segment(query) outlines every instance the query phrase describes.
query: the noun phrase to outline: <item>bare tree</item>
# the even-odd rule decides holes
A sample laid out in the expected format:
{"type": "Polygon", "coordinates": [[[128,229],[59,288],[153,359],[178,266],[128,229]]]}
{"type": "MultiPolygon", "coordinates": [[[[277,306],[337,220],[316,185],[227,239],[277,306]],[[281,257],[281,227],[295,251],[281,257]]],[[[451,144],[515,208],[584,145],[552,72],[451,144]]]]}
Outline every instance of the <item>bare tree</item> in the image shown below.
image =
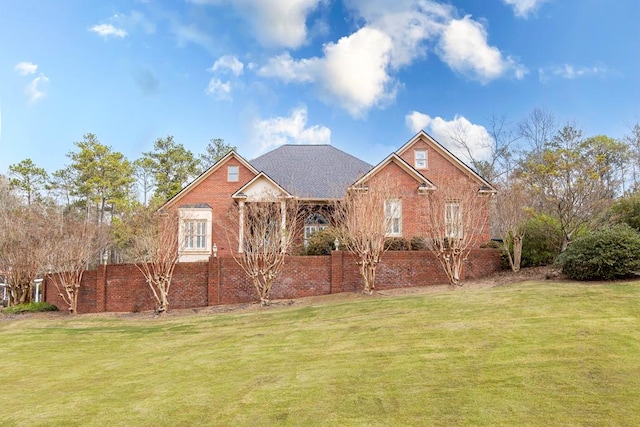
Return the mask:
{"type": "Polygon", "coordinates": [[[458,121],[449,130],[448,136],[465,154],[474,169],[482,176],[490,182],[494,182],[502,178],[506,179],[513,168],[513,145],[520,137],[508,123],[505,116],[492,115],[489,120],[487,134],[479,140],[470,123],[463,121],[458,121]]]}
{"type": "Polygon", "coordinates": [[[336,224],[339,239],[347,250],[356,257],[363,280],[363,292],[372,295],[375,289],[376,269],[385,251],[385,241],[393,226],[394,219],[398,217],[394,213],[398,208],[395,187],[391,183],[390,176],[375,176],[375,181],[366,185],[350,188],[342,201],[336,205],[334,220],[336,224]]]}
{"type": "Polygon", "coordinates": [[[15,190],[10,184],[9,179],[2,175],[0,175],[0,219],[5,218],[6,220],[6,215],[12,210],[21,205],[21,201],[17,194],[16,195],[15,190]]]}
{"type": "Polygon", "coordinates": [[[514,183],[509,187],[502,189],[498,194],[495,201],[495,222],[503,239],[504,248],[507,253],[511,269],[516,273],[520,270],[523,242],[525,235],[525,222],[528,215],[529,196],[525,192],[523,186],[518,183],[514,183]]]}
{"type": "Polygon", "coordinates": [[[488,179],[492,179],[493,171],[490,166],[491,161],[483,160],[487,153],[495,153],[495,141],[487,134],[481,136],[476,134],[473,124],[466,121],[457,121],[449,128],[447,137],[464,153],[464,157],[470,162],[470,166],[474,168],[478,173],[484,176],[488,179]]]}
{"type": "Polygon", "coordinates": [[[489,121],[489,126],[488,131],[494,142],[486,169],[492,172],[483,177],[493,184],[500,182],[506,182],[508,186],[509,178],[516,165],[516,160],[517,154],[515,149],[515,145],[521,137],[507,121],[504,115],[500,116],[492,115],[489,121]]]}
{"type": "Polygon", "coordinates": [[[428,248],[436,257],[445,271],[451,285],[456,286],[462,286],[462,274],[463,264],[471,250],[476,247],[481,236],[485,235],[488,228],[488,207],[490,196],[477,193],[479,189],[472,187],[453,187],[445,190],[435,190],[427,195],[427,222],[426,232],[428,248]]]}
{"type": "Polygon", "coordinates": [[[67,305],[69,313],[75,315],[78,311],[78,298],[82,282],[84,271],[88,269],[91,260],[96,258],[104,244],[105,240],[98,225],[83,218],[79,218],[71,214],[67,215],[55,214],[51,223],[50,236],[47,242],[48,261],[47,266],[48,276],[55,286],[60,296],[67,305]]]}
{"type": "Polygon", "coordinates": [[[544,150],[551,141],[558,130],[558,126],[555,117],[552,112],[544,108],[534,108],[529,115],[519,122],[518,127],[519,133],[529,144],[531,151],[536,157],[540,156],[544,150]]]}
{"type": "Polygon", "coordinates": [[[32,282],[42,274],[47,255],[46,244],[49,230],[47,207],[37,203],[33,203],[27,206],[17,205],[10,209],[4,207],[0,220],[0,270],[4,270],[9,286],[9,305],[15,305],[31,302],[32,282]]]}
{"type": "Polygon", "coordinates": [[[176,212],[154,211],[147,208],[141,207],[133,216],[129,223],[129,231],[131,238],[128,251],[136,266],[144,276],[153,294],[157,304],[156,312],[161,315],[169,309],[169,293],[174,269],[178,260],[181,243],[179,239],[179,225],[178,216],[176,212]]]}
{"type": "Polygon", "coordinates": [[[270,294],[275,281],[298,233],[298,224],[302,215],[299,211],[299,205],[295,199],[266,194],[251,201],[241,201],[237,206],[234,202],[229,211],[227,226],[227,234],[230,248],[237,235],[238,247],[238,252],[232,251],[233,258],[251,280],[261,305],[266,306],[270,305],[270,294]]]}

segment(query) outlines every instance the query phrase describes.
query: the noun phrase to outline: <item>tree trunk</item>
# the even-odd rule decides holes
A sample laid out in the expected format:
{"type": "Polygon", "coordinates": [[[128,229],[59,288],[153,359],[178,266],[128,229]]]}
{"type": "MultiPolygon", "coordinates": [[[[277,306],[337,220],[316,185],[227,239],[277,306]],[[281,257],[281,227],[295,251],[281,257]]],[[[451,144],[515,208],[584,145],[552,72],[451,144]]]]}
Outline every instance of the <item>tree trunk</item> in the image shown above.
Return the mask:
{"type": "Polygon", "coordinates": [[[159,305],[156,311],[158,315],[162,315],[166,313],[168,309],[169,304],[168,299],[167,292],[161,289],[160,294],[160,298],[159,305]]]}
{"type": "Polygon", "coordinates": [[[77,313],[78,294],[77,290],[75,291],[73,290],[69,292],[69,296],[70,302],[68,310],[71,315],[76,315],[77,313]]]}
{"type": "Polygon", "coordinates": [[[451,286],[461,287],[461,277],[462,263],[463,259],[462,257],[462,253],[458,254],[451,250],[445,250],[436,255],[445,272],[451,286]]]}
{"type": "Polygon", "coordinates": [[[253,282],[254,286],[258,294],[261,306],[270,306],[270,294],[271,284],[267,282],[262,283],[258,277],[254,277],[253,282]]]}
{"type": "Polygon", "coordinates": [[[523,244],[523,237],[519,235],[514,237],[513,248],[514,251],[512,268],[514,272],[519,272],[521,267],[522,248],[523,244]]]}
{"type": "Polygon", "coordinates": [[[377,264],[370,261],[363,261],[359,263],[360,267],[360,273],[363,279],[364,284],[363,293],[370,295],[374,294],[375,288],[375,280],[377,264]]]}

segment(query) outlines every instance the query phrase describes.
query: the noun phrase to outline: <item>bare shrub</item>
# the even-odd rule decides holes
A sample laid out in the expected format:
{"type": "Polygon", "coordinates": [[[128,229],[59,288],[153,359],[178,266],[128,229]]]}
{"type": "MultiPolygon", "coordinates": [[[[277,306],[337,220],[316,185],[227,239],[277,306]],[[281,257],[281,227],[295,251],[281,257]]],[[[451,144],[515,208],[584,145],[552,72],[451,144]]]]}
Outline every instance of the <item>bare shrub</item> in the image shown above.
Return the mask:
{"type": "Polygon", "coordinates": [[[393,215],[389,215],[389,209],[394,209],[388,202],[394,200],[396,192],[389,175],[376,177],[375,185],[355,187],[350,188],[342,201],[336,203],[335,216],[336,229],[342,244],[356,258],[363,281],[363,293],[372,294],[375,289],[376,270],[381,258],[386,251],[385,242],[393,225],[393,215]]]}
{"type": "Polygon", "coordinates": [[[181,243],[179,239],[179,227],[178,216],[175,212],[153,211],[147,208],[140,208],[133,216],[129,224],[132,239],[129,243],[129,255],[138,269],[144,276],[154,296],[156,303],[156,313],[163,314],[169,309],[169,294],[173,273],[178,260],[181,243]]]}
{"type": "Polygon", "coordinates": [[[427,195],[427,245],[430,251],[435,255],[445,272],[452,286],[461,286],[461,276],[463,264],[472,248],[476,247],[480,238],[488,227],[488,217],[487,213],[489,197],[478,193],[477,189],[472,187],[455,187],[447,189],[434,191],[427,195]]]}
{"type": "Polygon", "coordinates": [[[270,294],[276,278],[282,267],[296,237],[299,222],[302,216],[299,210],[299,205],[295,199],[266,194],[249,202],[241,201],[237,204],[233,203],[229,211],[226,231],[230,247],[234,247],[232,242],[238,241],[238,252],[232,251],[233,258],[251,280],[260,303],[264,306],[270,305],[270,294]]]}
{"type": "Polygon", "coordinates": [[[71,214],[67,215],[58,214],[53,216],[51,223],[50,237],[47,243],[48,248],[47,267],[49,277],[56,288],[60,296],[67,305],[70,314],[77,314],[78,300],[84,271],[88,269],[90,261],[97,258],[106,240],[101,232],[100,226],[83,218],[77,217],[71,214]]]}

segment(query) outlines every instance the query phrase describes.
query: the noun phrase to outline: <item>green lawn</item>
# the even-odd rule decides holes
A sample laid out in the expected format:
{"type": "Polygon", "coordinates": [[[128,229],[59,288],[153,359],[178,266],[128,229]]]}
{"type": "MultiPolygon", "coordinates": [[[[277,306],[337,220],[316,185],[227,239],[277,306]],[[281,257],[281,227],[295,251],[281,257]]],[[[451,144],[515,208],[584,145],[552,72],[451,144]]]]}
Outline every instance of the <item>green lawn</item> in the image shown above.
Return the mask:
{"type": "Polygon", "coordinates": [[[301,307],[279,307],[249,312],[133,320],[122,318],[88,316],[0,321],[0,425],[102,425],[106,426],[279,425],[444,425],[535,426],[558,425],[640,425],[640,282],[607,285],[540,282],[474,291],[455,291],[414,296],[366,298],[301,307]]]}

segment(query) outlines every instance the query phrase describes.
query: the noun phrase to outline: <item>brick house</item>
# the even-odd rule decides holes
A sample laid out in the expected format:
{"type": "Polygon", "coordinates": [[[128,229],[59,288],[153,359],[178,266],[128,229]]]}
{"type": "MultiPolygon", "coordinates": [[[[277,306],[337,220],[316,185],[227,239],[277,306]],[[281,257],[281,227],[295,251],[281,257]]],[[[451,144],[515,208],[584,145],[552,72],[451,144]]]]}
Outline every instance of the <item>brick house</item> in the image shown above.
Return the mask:
{"type": "MultiPolygon", "coordinates": [[[[319,208],[310,212],[304,220],[304,237],[327,226],[328,220],[321,209],[341,199],[350,187],[379,185],[381,176],[390,177],[398,190],[397,196],[385,203],[385,212],[391,217],[389,236],[410,238],[424,235],[424,198],[431,192],[446,192],[452,194],[463,189],[472,189],[476,197],[486,199],[496,191],[494,187],[425,132],[421,131],[375,167],[330,145],[283,145],[249,162],[234,151],[230,152],[169,200],[161,209],[178,211],[180,226],[180,262],[206,261],[215,251],[221,255],[242,250],[242,232],[231,240],[225,220],[229,214],[243,215],[243,205],[260,200],[265,194],[281,198],[295,198],[302,204],[319,208]]],[[[454,196],[449,196],[445,207],[448,217],[454,217],[462,208],[454,196]]],[[[489,240],[488,226],[477,241],[484,242],[489,240]]],[[[489,219],[488,203],[484,203],[484,222],[488,225],[489,219]]]]}
{"type": "MultiPolygon", "coordinates": [[[[320,208],[315,213],[311,212],[303,223],[306,235],[327,225],[327,219],[322,217],[323,210],[342,198],[351,187],[371,187],[389,182],[380,178],[391,177],[398,191],[382,208],[391,215],[389,235],[410,239],[424,234],[425,198],[442,193],[450,194],[440,209],[456,212],[456,191],[471,189],[471,193],[484,202],[483,221],[488,224],[488,201],[496,189],[424,132],[420,132],[375,167],[329,145],[284,145],[249,162],[235,152],[229,153],[168,201],[161,209],[175,211],[179,214],[181,247],[180,258],[172,279],[171,307],[176,309],[251,302],[255,300],[255,290],[250,279],[229,254],[240,250],[238,230],[235,239],[229,239],[225,229],[229,214],[240,215],[242,204],[255,202],[266,192],[285,198],[294,196],[302,203],[320,208]]],[[[362,280],[356,260],[346,251],[332,251],[330,256],[289,256],[272,291],[273,300],[356,291],[362,288],[362,280]]],[[[154,309],[155,300],[143,275],[133,264],[101,264],[94,270],[85,272],[80,290],[79,312],[137,311],[154,309]]],[[[448,278],[434,255],[427,251],[395,251],[386,253],[378,266],[376,284],[378,290],[448,283],[448,278]]],[[[485,276],[500,268],[500,251],[482,248],[472,248],[462,275],[467,279],[485,276]]],[[[46,301],[61,307],[65,306],[52,283],[45,283],[43,295],[46,301]]],[[[478,246],[489,239],[488,226],[478,238],[478,246]]]]}

